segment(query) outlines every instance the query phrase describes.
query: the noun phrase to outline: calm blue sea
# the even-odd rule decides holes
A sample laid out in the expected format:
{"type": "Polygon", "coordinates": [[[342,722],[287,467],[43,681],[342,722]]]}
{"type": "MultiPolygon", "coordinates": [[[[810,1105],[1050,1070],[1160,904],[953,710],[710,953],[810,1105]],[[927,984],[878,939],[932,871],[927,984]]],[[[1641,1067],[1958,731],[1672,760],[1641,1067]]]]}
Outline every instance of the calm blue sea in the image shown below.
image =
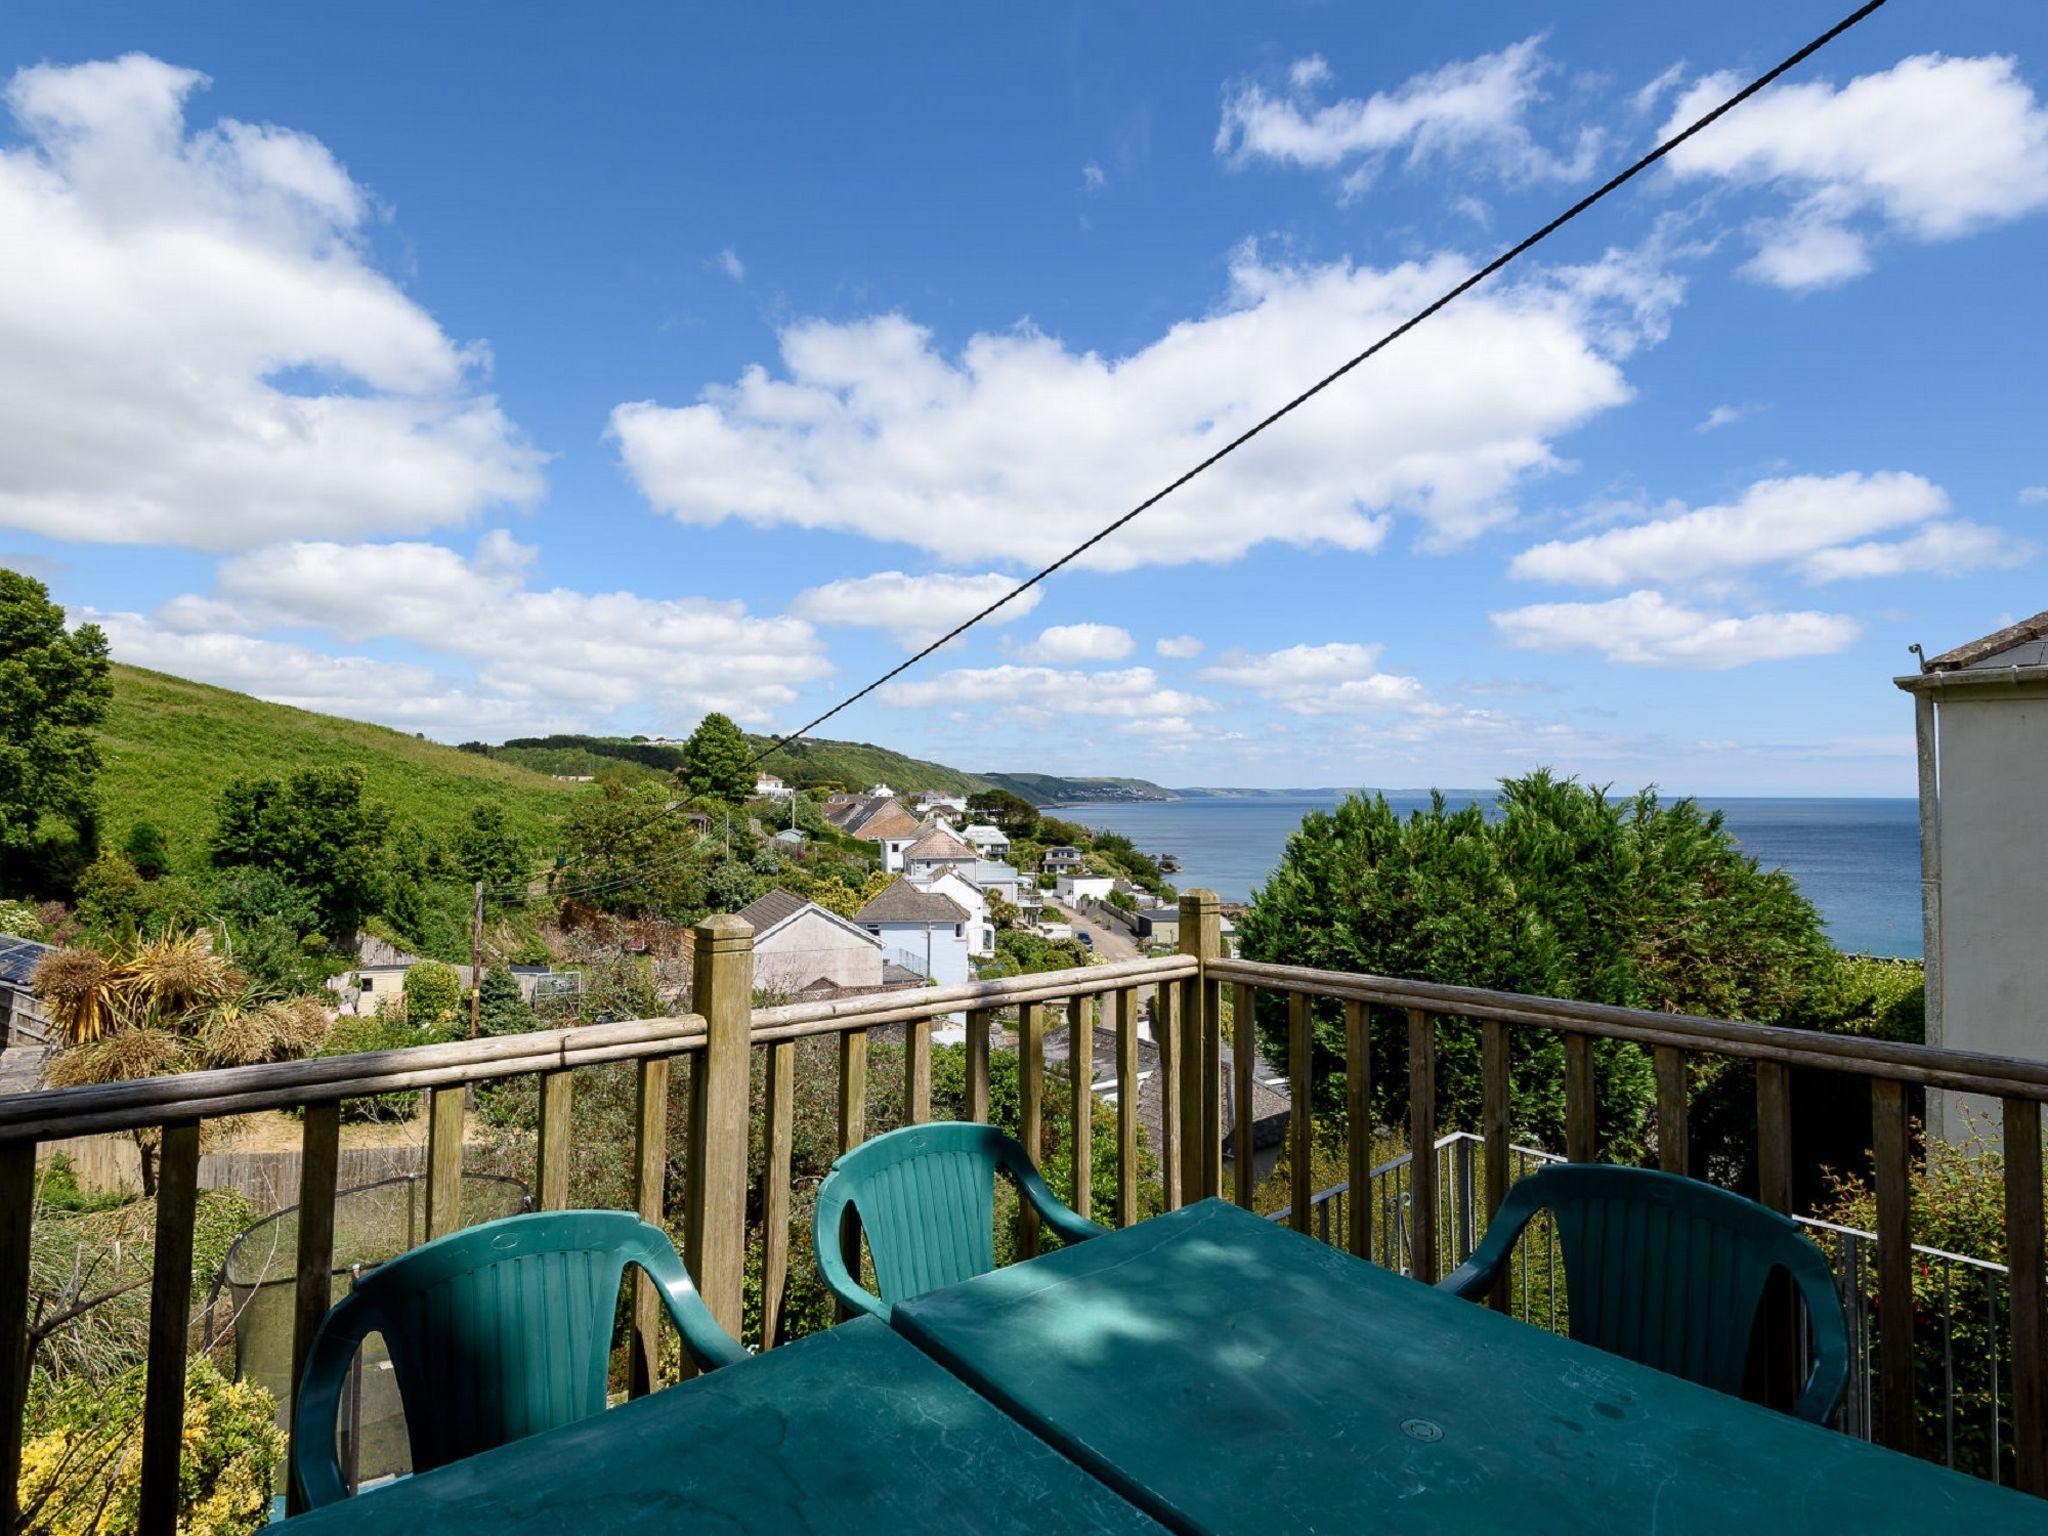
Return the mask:
{"type": "MultiPolygon", "coordinates": [[[[1922,955],[1917,806],[1913,799],[1701,798],[1701,804],[1724,811],[1727,828],[1760,864],[1786,869],[1821,912],[1837,948],[1881,955],[1918,958],[1922,955]]],[[[1143,851],[1179,855],[1183,872],[1172,879],[1182,887],[1209,886],[1227,900],[1247,900],[1279,860],[1289,835],[1307,811],[1330,809],[1339,796],[1333,792],[1283,797],[1207,797],[1155,803],[1105,803],[1058,808],[1050,814],[1129,836],[1143,851]]],[[[1421,795],[1389,795],[1390,804],[1403,813],[1428,804],[1421,795]]],[[[1454,804],[1471,796],[1453,795],[1454,804]]]]}

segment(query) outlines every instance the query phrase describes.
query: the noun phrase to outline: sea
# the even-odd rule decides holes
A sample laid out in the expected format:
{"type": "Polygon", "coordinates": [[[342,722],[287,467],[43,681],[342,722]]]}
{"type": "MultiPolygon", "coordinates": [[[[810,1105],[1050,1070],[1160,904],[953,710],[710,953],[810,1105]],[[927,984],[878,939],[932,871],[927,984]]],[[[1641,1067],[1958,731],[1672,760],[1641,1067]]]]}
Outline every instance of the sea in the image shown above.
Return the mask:
{"type": "MultiPolygon", "coordinates": [[[[1699,798],[1700,805],[1723,812],[1725,826],[1745,851],[1767,868],[1784,868],[1821,913],[1833,943],[1839,950],[1920,959],[1922,951],[1917,801],[1909,798],[1699,798]]],[[[1283,795],[1205,796],[1158,802],[1109,802],[1048,808],[1052,815],[1130,837],[1142,851],[1178,855],[1182,872],[1168,878],[1182,889],[1206,885],[1228,901],[1248,901],[1281,858],[1288,837],[1308,811],[1332,809],[1343,793],[1335,790],[1283,795]]],[[[1426,794],[1388,794],[1389,804],[1403,814],[1429,805],[1426,794]]],[[[1491,805],[1489,796],[1450,793],[1453,805],[1478,799],[1491,805]]]]}

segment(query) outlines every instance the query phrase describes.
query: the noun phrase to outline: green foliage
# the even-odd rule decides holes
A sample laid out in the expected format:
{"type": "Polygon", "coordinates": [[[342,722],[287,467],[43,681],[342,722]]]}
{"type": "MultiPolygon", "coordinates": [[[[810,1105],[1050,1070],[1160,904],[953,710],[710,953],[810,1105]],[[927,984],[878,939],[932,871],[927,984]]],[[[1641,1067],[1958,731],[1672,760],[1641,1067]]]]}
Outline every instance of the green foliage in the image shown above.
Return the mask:
{"type": "Polygon", "coordinates": [[[351,934],[365,914],[375,910],[384,886],[384,846],[391,822],[391,808],[366,798],[366,774],[359,765],[302,768],[282,782],[274,778],[234,779],[221,791],[215,832],[208,846],[214,863],[221,868],[244,866],[267,869],[293,880],[311,896],[328,933],[351,934]]]}
{"type": "Polygon", "coordinates": [[[678,779],[691,794],[737,806],[752,796],[756,779],[752,747],[731,719],[720,712],[707,713],[683,747],[678,779]]]}
{"type": "Polygon", "coordinates": [[[35,904],[16,900],[0,900],[0,934],[40,941],[48,939],[49,928],[35,904]]]}
{"type": "Polygon", "coordinates": [[[1012,840],[1035,837],[1039,822],[1039,812],[1033,803],[1005,789],[988,789],[969,797],[969,817],[974,821],[994,825],[1012,840]]]}
{"type": "MultiPolygon", "coordinates": [[[[1247,958],[1777,1024],[1808,1023],[1834,969],[1818,916],[1783,872],[1763,872],[1694,801],[1659,802],[1651,791],[1615,804],[1594,788],[1539,772],[1503,783],[1500,817],[1491,823],[1476,804],[1452,811],[1441,797],[1403,822],[1382,797],[1350,796],[1332,812],[1307,815],[1239,928],[1247,958]]],[[[1646,1054],[1631,1043],[1596,1044],[1598,1113],[1607,1155],[1622,1160],[1642,1153],[1654,1090],[1646,1054]]],[[[1562,1043],[1526,1035],[1514,1064],[1516,1132],[1558,1145],[1563,1131],[1562,1043]]],[[[1439,1115],[1447,1127],[1476,1126],[1481,1091],[1477,1027],[1452,1021],[1439,1033],[1439,1115]]],[[[1381,1123],[1397,1122],[1406,1112],[1406,1025],[1397,1012],[1376,1010],[1372,1019],[1373,1108],[1381,1123]]],[[[1341,1117],[1343,1022],[1340,1007],[1320,1002],[1313,1011],[1320,1112],[1341,1117]]],[[[1284,1068],[1288,1040],[1282,1000],[1261,995],[1259,1030],[1268,1059],[1284,1068]]]]}
{"type": "MultiPolygon", "coordinates": [[[[760,770],[776,774],[792,785],[809,786],[836,785],[862,791],[878,782],[885,782],[904,795],[927,790],[968,796],[995,787],[986,778],[870,744],[805,737],[768,753],[759,765],[760,770]]],[[[757,752],[774,745],[772,737],[751,737],[749,746],[757,752]]]]}
{"type": "Polygon", "coordinates": [[[314,897],[284,873],[270,867],[244,866],[229,870],[217,883],[213,908],[233,931],[248,928],[265,919],[276,919],[296,938],[319,930],[320,912],[314,897]]]}
{"type": "MultiPolygon", "coordinates": [[[[434,1042],[434,1031],[408,1023],[399,1009],[381,1005],[373,1015],[338,1015],[316,1054],[329,1057],[398,1049],[434,1042]]],[[[416,1113],[420,1097],[418,1090],[403,1090],[371,1098],[343,1100],[340,1117],[347,1123],[408,1120],[416,1113]]]]}
{"type": "Polygon", "coordinates": [[[728,859],[713,865],[706,876],[704,888],[704,899],[709,911],[723,913],[736,912],[756,899],[766,884],[750,867],[735,860],[728,859]]]}
{"type": "Polygon", "coordinates": [[[132,825],[125,846],[125,852],[138,873],[146,880],[155,880],[166,874],[170,867],[169,853],[163,834],[154,822],[145,818],[136,820],[132,825]]]}
{"type": "Polygon", "coordinates": [[[111,700],[106,636],[91,623],[67,632],[62,609],[51,602],[42,582],[0,567],[0,879],[29,879],[44,856],[45,820],[62,823],[81,845],[89,842],[99,804],[95,786],[104,757],[97,731],[111,700]]]}
{"type": "Polygon", "coordinates": [[[600,911],[633,916],[664,917],[677,921],[692,921],[704,912],[702,857],[697,830],[684,816],[668,812],[668,795],[654,783],[631,787],[613,780],[573,807],[565,829],[566,860],[558,876],[560,887],[600,911]]]}
{"type": "Polygon", "coordinates": [[[1818,1005],[1818,1025],[1831,1031],[1905,1043],[1925,1043],[1925,969],[1921,961],[1859,955],[1838,955],[1830,983],[1818,1005]]]}
{"type": "Polygon", "coordinates": [[[481,1032],[492,1036],[529,1032],[540,1027],[540,1023],[524,1000],[517,980],[507,966],[495,965],[486,969],[480,985],[479,1020],[481,1032]]]}
{"type": "Polygon", "coordinates": [[[1029,930],[1005,929],[995,933],[995,954],[980,964],[982,978],[996,978],[1081,967],[1092,963],[1091,952],[1075,939],[1050,939],[1029,930]]]}
{"type": "Polygon", "coordinates": [[[150,894],[140,874],[125,854],[107,849],[94,860],[79,879],[74,913],[94,938],[110,942],[127,942],[137,936],[150,909],[150,894]]]}
{"type": "Polygon", "coordinates": [[[465,995],[457,972],[452,966],[440,961],[427,960],[412,965],[406,970],[403,985],[408,1021],[414,1025],[430,1029],[447,1026],[457,1021],[465,995]]]}
{"type": "Polygon", "coordinates": [[[517,891],[524,887],[533,860],[510,823],[502,805],[487,803],[471,808],[467,821],[459,827],[453,839],[452,860],[454,871],[466,883],[484,882],[487,908],[498,910],[517,904],[517,891]]]}
{"type": "Polygon", "coordinates": [[[70,1156],[58,1152],[35,1170],[35,1201],[44,1209],[69,1213],[88,1213],[111,1209],[129,1203],[131,1196],[120,1190],[88,1191],[80,1187],[70,1156]]]}
{"type": "Polygon", "coordinates": [[[1134,778],[1101,776],[1069,777],[1030,773],[998,773],[985,776],[996,786],[1015,793],[1039,806],[1104,801],[1164,801],[1176,798],[1175,793],[1149,781],[1134,778]]]}

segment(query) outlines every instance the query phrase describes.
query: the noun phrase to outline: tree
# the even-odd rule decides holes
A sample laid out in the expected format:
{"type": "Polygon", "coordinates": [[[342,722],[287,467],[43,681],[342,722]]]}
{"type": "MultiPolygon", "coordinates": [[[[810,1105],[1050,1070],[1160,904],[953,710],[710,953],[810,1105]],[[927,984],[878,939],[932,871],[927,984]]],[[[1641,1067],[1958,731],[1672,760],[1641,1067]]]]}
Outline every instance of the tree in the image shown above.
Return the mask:
{"type": "Polygon", "coordinates": [[[683,747],[683,759],[676,776],[692,795],[714,798],[736,806],[751,797],[756,781],[753,752],[745,737],[731,719],[716,711],[705,716],[683,747]]]}
{"type": "Polygon", "coordinates": [[[364,798],[365,775],[360,765],[303,768],[282,783],[274,778],[235,779],[222,791],[210,853],[215,866],[226,868],[245,866],[268,869],[296,883],[311,896],[329,936],[353,933],[365,915],[374,910],[385,885],[384,853],[391,820],[389,808],[364,798]]]}
{"type": "Polygon", "coordinates": [[[503,807],[493,801],[473,807],[467,824],[458,829],[453,840],[453,864],[466,883],[484,882],[487,903],[494,907],[517,904],[518,894],[527,879],[530,863],[528,852],[514,832],[507,825],[503,807]]]}
{"type": "Polygon", "coordinates": [[[150,908],[149,893],[142,877],[125,854],[110,850],[102,852],[80,877],[74,909],[79,919],[96,938],[118,941],[135,939],[150,908]]]}
{"type": "Polygon", "coordinates": [[[479,1010],[481,1031],[489,1036],[528,1032],[539,1027],[539,1021],[524,1000],[518,981],[507,966],[493,965],[486,970],[480,985],[479,1010]]]}
{"type": "Polygon", "coordinates": [[[1038,809],[1028,801],[1006,790],[992,789],[973,794],[968,801],[969,817],[993,825],[1011,839],[1029,838],[1035,835],[1039,821],[1038,809]]]}
{"type": "Polygon", "coordinates": [[[127,857],[144,880],[155,880],[166,874],[170,867],[169,853],[163,834],[153,822],[145,818],[137,820],[132,826],[125,847],[127,857]]]}
{"type": "Polygon", "coordinates": [[[403,986],[409,1022],[416,1027],[432,1028],[451,1025],[457,1022],[464,995],[459,974],[452,966],[444,962],[428,960],[411,965],[406,971],[403,986]]]}
{"type": "MultiPolygon", "coordinates": [[[[1808,1023],[1831,980],[1833,961],[1817,914],[1784,873],[1762,871],[1694,801],[1660,804],[1652,791],[1616,804],[1603,791],[1541,771],[1503,783],[1497,819],[1476,804],[1452,811],[1442,797],[1403,822],[1382,797],[1350,796],[1331,812],[1307,815],[1239,927],[1246,958],[1621,1005],[1701,1013],[1769,1023],[1808,1023]]],[[[1653,1090],[1649,1062],[1633,1043],[1602,1041],[1595,1046],[1599,1118],[1610,1157],[1627,1158],[1641,1152],[1653,1090]]],[[[1536,1033],[1516,1055],[1512,1098],[1517,1132],[1559,1144],[1563,1127],[1563,1046],[1536,1033]]],[[[1481,1094],[1478,1030],[1455,1019],[1439,1030],[1439,1115],[1446,1127],[1476,1126],[1481,1094]]],[[[1396,1010],[1373,1011],[1372,1109],[1380,1123],[1399,1123],[1406,1111],[1406,1023],[1396,1010]]],[[[1340,1006],[1318,1002],[1313,1012],[1319,1116],[1340,1124],[1345,1024],[1340,1006]]],[[[1288,1033],[1280,1000],[1261,995],[1258,1023],[1263,1049],[1276,1066],[1286,1064],[1288,1033]]]]}
{"type": "Polygon", "coordinates": [[[94,785],[102,760],[95,733],[112,699],[107,642],[99,627],[88,623],[66,632],[63,609],[50,602],[45,585],[17,572],[0,567],[0,866],[16,865],[41,851],[44,818],[66,822],[80,842],[89,842],[97,803],[94,785]]]}
{"type": "Polygon", "coordinates": [[[564,827],[565,858],[556,878],[561,896],[607,913],[687,920],[702,911],[702,880],[695,828],[684,816],[670,812],[667,795],[657,783],[632,786],[611,780],[599,784],[597,793],[577,800],[564,827]]]}
{"type": "Polygon", "coordinates": [[[764,882],[745,865],[735,860],[724,860],[710,868],[705,881],[705,900],[711,911],[727,913],[735,912],[748,905],[759,895],[764,882]]]}

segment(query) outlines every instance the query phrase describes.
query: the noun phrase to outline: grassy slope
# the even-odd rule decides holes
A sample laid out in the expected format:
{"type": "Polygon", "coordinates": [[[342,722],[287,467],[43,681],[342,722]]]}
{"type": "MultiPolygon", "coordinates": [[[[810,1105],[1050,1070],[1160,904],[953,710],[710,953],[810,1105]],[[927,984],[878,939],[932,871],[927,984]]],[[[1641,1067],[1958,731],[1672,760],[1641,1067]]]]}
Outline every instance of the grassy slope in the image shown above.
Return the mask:
{"type": "Polygon", "coordinates": [[[101,781],[104,839],[119,847],[135,818],[147,816],[166,833],[175,867],[190,874],[201,867],[220,789],[237,776],[285,776],[300,766],[358,763],[365,770],[369,797],[392,806],[398,820],[443,837],[477,804],[490,800],[503,805],[513,826],[533,845],[547,846],[559,817],[588,786],[556,782],[531,770],[419,739],[401,732],[261,701],[245,695],[126,665],[114,667],[115,700],[101,735],[107,763],[101,781]]]}
{"type": "MultiPolygon", "coordinates": [[[[806,738],[770,755],[763,763],[764,770],[794,780],[810,777],[832,778],[863,790],[879,780],[902,792],[931,790],[966,795],[994,787],[986,778],[870,744],[806,738]]],[[[749,737],[757,751],[773,738],[749,737]]]]}
{"type": "Polygon", "coordinates": [[[1177,798],[1176,792],[1142,779],[1119,777],[1067,777],[1028,773],[998,773],[989,775],[1000,787],[1042,806],[1084,802],[1122,800],[1163,801],[1177,798]]]}

